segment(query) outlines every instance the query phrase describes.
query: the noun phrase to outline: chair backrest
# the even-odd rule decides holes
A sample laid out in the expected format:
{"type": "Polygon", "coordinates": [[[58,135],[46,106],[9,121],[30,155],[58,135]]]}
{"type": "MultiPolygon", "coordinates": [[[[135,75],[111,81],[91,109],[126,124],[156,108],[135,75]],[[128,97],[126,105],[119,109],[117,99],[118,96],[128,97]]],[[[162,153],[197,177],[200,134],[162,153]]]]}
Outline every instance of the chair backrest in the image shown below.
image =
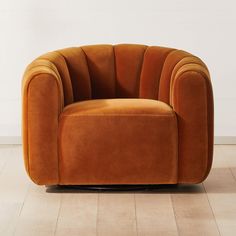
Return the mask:
{"type": "MultiPolygon", "coordinates": [[[[170,65],[165,63],[169,55],[174,53],[179,50],[170,48],[132,44],[120,44],[118,45],[96,45],[68,48],[49,53],[41,56],[40,58],[49,59],[56,65],[61,77],[64,90],[65,104],[69,104],[81,100],[107,98],[139,98],[158,99],[167,102],[166,93],[161,93],[160,90],[169,90],[169,83],[166,78],[167,73],[163,73],[170,65]]],[[[184,55],[188,53],[182,52],[184,55]]]]}

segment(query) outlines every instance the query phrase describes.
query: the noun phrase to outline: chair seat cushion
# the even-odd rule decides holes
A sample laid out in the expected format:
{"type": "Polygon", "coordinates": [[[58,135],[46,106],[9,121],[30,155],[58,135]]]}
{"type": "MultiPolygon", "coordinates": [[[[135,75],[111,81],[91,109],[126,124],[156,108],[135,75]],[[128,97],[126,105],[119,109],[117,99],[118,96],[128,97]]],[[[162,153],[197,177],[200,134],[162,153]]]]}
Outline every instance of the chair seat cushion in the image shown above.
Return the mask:
{"type": "Polygon", "coordinates": [[[159,101],[147,99],[100,99],[80,102],[67,106],[61,114],[59,121],[59,170],[60,184],[142,184],[177,183],[178,151],[178,142],[177,121],[175,113],[169,105],[159,101]]]}

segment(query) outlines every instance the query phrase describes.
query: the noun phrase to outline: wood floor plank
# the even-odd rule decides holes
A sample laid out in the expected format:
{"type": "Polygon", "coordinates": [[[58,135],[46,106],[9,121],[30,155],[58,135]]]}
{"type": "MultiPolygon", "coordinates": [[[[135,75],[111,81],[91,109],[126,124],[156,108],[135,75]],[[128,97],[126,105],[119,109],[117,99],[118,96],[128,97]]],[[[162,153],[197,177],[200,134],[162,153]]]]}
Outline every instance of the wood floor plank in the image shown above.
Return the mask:
{"type": "Polygon", "coordinates": [[[21,145],[0,145],[0,175],[9,160],[10,161],[13,163],[15,162],[16,158],[17,158],[18,160],[17,161],[19,164],[19,160],[21,162],[24,162],[21,160],[23,159],[18,159],[19,158],[21,158],[22,154],[21,147],[21,145]]]}
{"type": "Polygon", "coordinates": [[[136,207],[137,227],[138,231],[138,235],[153,236],[163,235],[167,236],[171,235],[178,235],[177,227],[170,194],[164,194],[160,193],[154,194],[150,194],[135,194],[136,207]]]}
{"type": "Polygon", "coordinates": [[[6,163],[6,161],[2,160],[0,156],[0,176],[1,174],[1,173],[3,170],[6,163]]]}
{"type": "Polygon", "coordinates": [[[216,145],[214,146],[214,150],[213,159],[212,168],[228,168],[229,166],[229,164],[227,160],[225,159],[227,158],[223,158],[224,149],[223,145],[216,145]]]}
{"type": "Polygon", "coordinates": [[[179,232],[180,235],[187,236],[211,235],[214,236],[219,235],[219,233],[215,219],[207,198],[207,196],[202,185],[199,185],[196,191],[190,192],[186,192],[182,191],[172,194],[173,205],[179,232]]]}
{"type": "Polygon", "coordinates": [[[12,203],[6,202],[8,203],[0,203],[0,235],[9,236],[15,235],[14,234],[15,228],[17,223],[18,217],[21,210],[22,204],[20,203],[12,203]]]}
{"type": "Polygon", "coordinates": [[[208,197],[210,203],[220,231],[222,236],[236,235],[236,181],[231,172],[229,168],[220,168],[218,169],[213,169],[204,184],[208,197]]]}
{"type": "Polygon", "coordinates": [[[4,146],[6,145],[0,145],[0,174],[1,176],[1,172],[2,172],[7,160],[8,157],[9,159],[9,153],[8,155],[9,151],[9,146],[8,148],[4,146]]]}
{"type": "Polygon", "coordinates": [[[135,207],[134,194],[128,194],[122,193],[124,194],[99,194],[98,209],[98,219],[97,226],[98,236],[136,236],[137,234],[136,228],[137,228],[136,222],[135,211],[135,207]]]}
{"type": "Polygon", "coordinates": [[[21,211],[15,232],[16,236],[20,235],[21,236],[50,236],[54,235],[56,227],[57,220],[59,212],[61,199],[61,193],[47,193],[44,186],[37,186],[32,183],[27,197],[24,203],[23,207],[21,211]]]}
{"type": "Polygon", "coordinates": [[[7,151],[5,147],[1,149],[1,158],[6,160],[5,165],[0,175],[0,234],[5,236],[9,235],[13,235],[15,228],[17,223],[18,217],[22,208],[29,186],[29,180],[25,173],[23,163],[22,155],[21,146],[17,145],[9,145],[7,151]]]}
{"type": "Polygon", "coordinates": [[[57,225],[56,234],[58,236],[70,235],[71,236],[75,235],[88,236],[96,236],[97,211],[98,195],[97,193],[86,193],[88,194],[82,193],[78,194],[76,193],[66,193],[62,196],[61,207],[57,225]]]}
{"type": "Polygon", "coordinates": [[[221,235],[236,235],[236,145],[219,145],[215,146],[213,169],[204,184],[207,195],[205,194],[202,185],[195,185],[187,188],[181,187],[155,193],[115,193],[66,193],[46,192],[45,187],[41,187],[34,184],[30,181],[24,169],[21,146],[19,145],[11,145],[7,146],[0,146],[0,235],[6,236],[17,235],[31,235],[35,236],[40,235],[68,235],[96,235],[100,236],[107,235],[131,236],[136,235],[162,235],[158,232],[163,232],[163,235],[176,235],[177,229],[178,228],[179,235],[218,235],[218,229],[221,235]],[[175,216],[177,225],[174,225],[173,216],[175,216]],[[171,208],[171,200],[174,207],[174,212],[171,208]],[[165,220],[168,224],[168,230],[166,230],[166,226],[165,220]]]}
{"type": "Polygon", "coordinates": [[[213,169],[214,168],[225,168],[236,167],[236,145],[215,145],[214,148],[213,169]]]}
{"type": "MultiPolygon", "coordinates": [[[[222,149],[221,153],[222,157],[220,157],[228,163],[228,167],[236,167],[236,145],[221,145],[221,151],[222,149]]],[[[220,166],[221,169],[224,166],[220,166]]]]}

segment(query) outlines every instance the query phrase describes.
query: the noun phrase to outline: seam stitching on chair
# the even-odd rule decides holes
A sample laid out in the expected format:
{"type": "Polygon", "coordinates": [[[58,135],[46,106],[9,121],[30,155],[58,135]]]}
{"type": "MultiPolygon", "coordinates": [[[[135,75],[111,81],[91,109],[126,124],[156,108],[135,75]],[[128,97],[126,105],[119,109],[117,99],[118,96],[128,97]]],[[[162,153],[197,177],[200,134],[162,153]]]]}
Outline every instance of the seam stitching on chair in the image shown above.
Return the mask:
{"type": "Polygon", "coordinates": [[[27,72],[29,72],[34,69],[38,67],[42,66],[46,67],[50,69],[55,73],[59,75],[59,73],[57,69],[57,68],[53,62],[47,59],[42,58],[38,58],[29,65],[27,72]],[[38,63],[41,62],[43,62],[41,61],[48,62],[51,64],[38,63]],[[39,64],[35,65],[33,64],[37,62],[37,63],[39,64]]]}
{"type": "Polygon", "coordinates": [[[112,45],[113,51],[114,65],[114,70],[115,84],[115,99],[117,96],[117,83],[118,83],[117,79],[117,75],[116,60],[115,49],[115,45],[112,45]]]}
{"type": "MultiPolygon", "coordinates": [[[[61,135],[64,124],[62,118],[61,114],[58,119],[58,132],[59,130],[58,135],[58,155],[59,153],[58,158],[58,163],[60,164],[60,162],[62,158],[62,150],[61,139],[61,135]]],[[[59,184],[61,184],[61,175],[60,175],[59,184]]],[[[58,170],[60,174],[60,169],[61,169],[60,167],[61,165],[59,165],[59,169],[58,170]]]]}
{"type": "Polygon", "coordinates": [[[156,90],[157,95],[155,96],[158,101],[159,98],[160,82],[162,75],[163,69],[166,62],[167,57],[173,52],[177,50],[178,49],[172,49],[171,51],[167,53],[166,58],[165,56],[164,61],[161,68],[159,80],[158,79],[157,92],[156,90]]]}
{"type": "Polygon", "coordinates": [[[93,99],[93,85],[91,76],[90,69],[88,61],[88,59],[87,55],[84,50],[83,47],[79,47],[83,53],[86,61],[87,67],[88,72],[90,81],[90,87],[91,99],[93,99]]]}
{"type": "MultiPolygon", "coordinates": [[[[64,93],[63,92],[63,91],[61,92],[61,88],[59,84],[60,82],[58,78],[55,78],[55,75],[52,74],[47,72],[39,72],[32,76],[29,76],[29,80],[27,84],[27,86],[30,86],[29,85],[34,78],[38,76],[46,74],[52,76],[56,79],[57,86],[59,91],[60,91],[59,94],[59,102],[58,107],[60,107],[60,109],[58,110],[62,111],[64,106],[63,102],[64,100],[62,99],[63,97],[61,93],[64,93]]],[[[28,87],[26,88],[28,89],[28,87]]],[[[26,91],[28,92],[28,90],[26,91]]]]}
{"type": "Polygon", "coordinates": [[[163,65],[162,70],[160,76],[159,83],[158,94],[158,98],[159,100],[160,88],[160,84],[162,77],[163,70],[166,64],[167,58],[173,53],[180,50],[176,49],[173,49],[170,53],[169,52],[165,59],[163,65]]]}
{"type": "Polygon", "coordinates": [[[149,48],[151,47],[147,46],[144,53],[143,52],[143,57],[141,69],[140,75],[139,78],[140,76],[139,81],[139,89],[138,98],[140,98],[141,83],[141,81],[143,73],[143,68],[145,59],[148,49],[149,48]]]}
{"type": "Polygon", "coordinates": [[[202,76],[207,76],[207,77],[209,76],[202,71],[198,69],[188,69],[178,74],[178,73],[182,68],[187,66],[190,65],[197,65],[201,66],[205,69],[201,64],[194,62],[187,62],[178,68],[178,69],[174,75],[174,71],[177,65],[183,60],[187,58],[188,58],[188,56],[183,58],[175,65],[175,66],[172,71],[171,76],[170,82],[170,86],[169,90],[170,88],[169,99],[169,104],[173,103],[172,102],[172,93],[171,93],[174,81],[177,75],[180,76],[184,73],[187,72],[198,72],[202,74],[202,76]]]}
{"type": "MultiPolygon", "coordinates": [[[[188,54],[187,56],[183,56],[183,58],[179,61],[176,62],[173,67],[171,71],[169,84],[167,85],[169,86],[168,89],[169,93],[168,98],[168,102],[170,105],[170,96],[171,92],[170,94],[171,90],[170,92],[171,84],[171,80],[173,72],[178,63],[182,60],[187,57],[189,57],[188,54]]],[[[178,51],[182,51],[180,50],[175,50],[178,51]]]]}
{"type": "MultiPolygon", "coordinates": [[[[180,145],[179,138],[180,134],[179,133],[179,124],[178,127],[178,162],[177,167],[178,165],[178,171],[177,182],[179,182],[180,176],[180,145]]],[[[176,107],[179,108],[179,96],[177,96],[176,99],[176,107]]],[[[173,108],[175,111],[174,107],[173,105],[173,108]]],[[[178,115],[177,118],[178,120],[178,115]]],[[[178,89],[177,91],[179,91],[178,89]]],[[[177,112],[176,113],[177,115],[177,112]]]]}
{"type": "Polygon", "coordinates": [[[177,114],[173,109],[174,114],[173,112],[173,117],[175,117],[176,131],[177,131],[176,136],[176,148],[177,148],[176,153],[177,161],[176,159],[177,164],[177,168],[175,178],[176,183],[178,183],[179,167],[178,165],[179,161],[179,134],[178,119],[177,114]]]}
{"type": "MultiPolygon", "coordinates": [[[[172,78],[173,72],[178,64],[179,62],[188,57],[190,56],[188,55],[186,55],[182,57],[182,59],[176,62],[173,67],[170,75],[169,87],[168,92],[169,90],[169,94],[168,99],[170,105],[171,103],[170,97],[171,93],[171,90],[170,92],[171,88],[172,78]]],[[[181,52],[183,51],[181,50],[175,50],[181,52]]]]}
{"type": "Polygon", "coordinates": [[[136,97],[140,98],[140,89],[141,77],[143,69],[144,60],[147,50],[147,49],[150,47],[146,45],[142,45],[145,46],[145,49],[142,56],[141,66],[138,79],[139,79],[138,84],[138,96],[136,97]]]}
{"type": "Polygon", "coordinates": [[[62,114],[62,117],[85,117],[90,116],[88,117],[97,116],[109,116],[120,117],[125,116],[123,117],[127,116],[128,117],[132,116],[134,117],[139,116],[143,117],[141,116],[157,117],[174,117],[175,115],[175,113],[173,113],[169,115],[162,115],[146,114],[92,114],[72,115],[68,115],[62,114]]]}
{"type": "MultiPolygon", "coordinates": [[[[60,103],[64,108],[64,100],[63,87],[60,75],[55,65],[51,61],[44,59],[39,59],[45,61],[50,62],[52,66],[47,65],[43,64],[32,66],[34,67],[29,68],[27,72],[29,73],[29,72],[33,73],[31,75],[27,75],[25,71],[24,77],[28,78],[29,77],[31,81],[32,78],[30,78],[41,74],[46,74],[53,75],[57,82],[61,84],[61,86],[58,84],[59,88],[60,92],[60,97],[62,101],[62,104],[60,101],[60,103]],[[37,67],[45,67],[52,70],[53,73],[49,73],[48,71],[38,72],[36,71],[37,67]],[[36,70],[35,72],[31,72],[34,70],[36,70]],[[54,72],[55,74],[55,75],[53,74],[54,72]]],[[[30,82],[29,80],[28,84],[30,82]]]]}
{"type": "Polygon", "coordinates": [[[72,79],[68,64],[68,62],[65,56],[59,51],[55,51],[55,53],[57,53],[64,59],[67,69],[70,79],[72,92],[72,102],[74,102],[74,93],[72,83],[71,77],[72,79]]]}

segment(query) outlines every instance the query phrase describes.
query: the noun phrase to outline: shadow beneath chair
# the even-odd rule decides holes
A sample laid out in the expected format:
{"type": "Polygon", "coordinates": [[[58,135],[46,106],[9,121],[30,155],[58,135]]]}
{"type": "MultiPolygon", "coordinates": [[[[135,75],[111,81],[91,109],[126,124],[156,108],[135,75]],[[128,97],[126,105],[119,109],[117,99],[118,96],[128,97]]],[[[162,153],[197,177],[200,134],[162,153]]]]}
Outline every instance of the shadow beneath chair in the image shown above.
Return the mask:
{"type": "Polygon", "coordinates": [[[236,194],[236,171],[234,171],[229,168],[213,168],[207,178],[204,182],[204,188],[202,183],[198,184],[172,184],[168,185],[164,184],[154,185],[69,185],[65,186],[61,185],[53,186],[47,186],[46,192],[51,193],[112,193],[122,193],[124,194],[129,193],[144,194],[142,193],[149,194],[200,194],[204,193],[213,194],[236,194]]]}
{"type": "Polygon", "coordinates": [[[190,185],[181,185],[177,184],[173,185],[174,184],[170,185],[70,185],[66,186],[62,185],[50,186],[46,186],[46,192],[51,193],[109,193],[113,194],[116,193],[120,193],[124,194],[129,193],[151,194],[155,193],[159,194],[176,193],[174,194],[183,193],[190,193],[188,194],[195,193],[193,194],[199,193],[203,193],[204,191],[202,184],[190,185]]]}

